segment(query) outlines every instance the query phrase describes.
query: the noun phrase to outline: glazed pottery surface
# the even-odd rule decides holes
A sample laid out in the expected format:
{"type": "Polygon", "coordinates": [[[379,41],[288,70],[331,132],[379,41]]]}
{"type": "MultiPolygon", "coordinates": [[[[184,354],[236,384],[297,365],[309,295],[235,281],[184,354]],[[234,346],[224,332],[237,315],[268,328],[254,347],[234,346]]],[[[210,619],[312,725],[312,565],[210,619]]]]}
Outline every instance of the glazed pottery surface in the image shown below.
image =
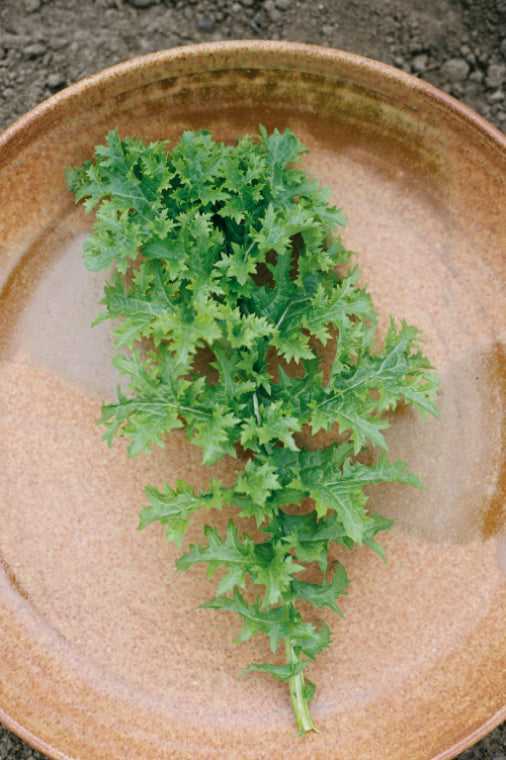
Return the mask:
{"type": "MultiPolygon", "coordinates": [[[[287,43],[239,42],[194,46],[153,54],[109,69],[61,92],[16,123],[0,139],[0,714],[3,723],[50,756],[62,760],[232,759],[349,760],[448,760],[506,718],[506,560],[504,451],[506,139],[471,111],[424,83],[384,65],[333,50],[287,43]],[[296,738],[286,687],[259,673],[237,680],[240,669],[269,657],[268,644],[260,638],[235,646],[241,623],[224,613],[195,609],[214,594],[215,584],[200,567],[182,575],[174,570],[175,553],[158,526],[136,531],[145,486],[180,476],[204,488],[211,474],[230,477],[230,462],[208,470],[201,468],[198,450],[176,434],[150,456],[128,459],[122,441],[108,450],[95,423],[103,399],[112,399],[117,379],[110,368],[112,345],[107,326],[91,328],[104,279],[84,270],[80,248],[92,223],[66,189],[63,168],[81,164],[114,127],[125,135],[175,141],[185,129],[206,128],[226,142],[259,127],[290,129],[310,148],[302,162],[309,173],[332,188],[333,200],[349,217],[343,240],[354,252],[386,330],[389,314],[420,326],[425,337],[424,349],[441,377],[441,420],[424,421],[402,408],[391,415],[390,457],[403,457],[422,480],[427,490],[387,487],[370,492],[370,505],[396,522],[380,542],[387,548],[388,566],[366,548],[340,554],[352,583],[342,605],[345,618],[321,612],[332,631],[333,644],[307,672],[317,686],[312,712],[320,732],[296,738]]],[[[191,528],[191,542],[201,541],[202,523],[191,528]]]]}

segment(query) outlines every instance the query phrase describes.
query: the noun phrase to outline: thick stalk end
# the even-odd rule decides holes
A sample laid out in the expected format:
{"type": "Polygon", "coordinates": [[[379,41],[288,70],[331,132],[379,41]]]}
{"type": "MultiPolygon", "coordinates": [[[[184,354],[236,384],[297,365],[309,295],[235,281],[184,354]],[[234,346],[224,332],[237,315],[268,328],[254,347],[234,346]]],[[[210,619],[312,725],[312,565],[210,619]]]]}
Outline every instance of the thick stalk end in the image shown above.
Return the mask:
{"type": "MultiPolygon", "coordinates": [[[[299,735],[311,731],[318,732],[310,714],[308,700],[306,696],[306,686],[303,671],[289,678],[288,682],[292,706],[299,730],[299,735]]],[[[296,664],[299,660],[289,641],[285,641],[287,660],[288,664],[296,664]]]]}

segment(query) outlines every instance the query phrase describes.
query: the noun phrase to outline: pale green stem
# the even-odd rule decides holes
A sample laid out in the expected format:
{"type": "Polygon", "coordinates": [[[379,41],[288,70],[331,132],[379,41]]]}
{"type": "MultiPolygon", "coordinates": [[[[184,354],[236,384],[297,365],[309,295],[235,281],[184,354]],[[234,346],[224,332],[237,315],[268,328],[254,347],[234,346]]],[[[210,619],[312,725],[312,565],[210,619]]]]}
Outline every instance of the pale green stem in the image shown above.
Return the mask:
{"type": "MultiPolygon", "coordinates": [[[[306,732],[311,730],[317,731],[310,714],[307,700],[304,694],[305,690],[305,684],[303,670],[290,678],[288,682],[292,706],[300,733],[306,732]]],[[[294,665],[299,661],[289,640],[285,639],[285,644],[287,664],[294,665]]]]}

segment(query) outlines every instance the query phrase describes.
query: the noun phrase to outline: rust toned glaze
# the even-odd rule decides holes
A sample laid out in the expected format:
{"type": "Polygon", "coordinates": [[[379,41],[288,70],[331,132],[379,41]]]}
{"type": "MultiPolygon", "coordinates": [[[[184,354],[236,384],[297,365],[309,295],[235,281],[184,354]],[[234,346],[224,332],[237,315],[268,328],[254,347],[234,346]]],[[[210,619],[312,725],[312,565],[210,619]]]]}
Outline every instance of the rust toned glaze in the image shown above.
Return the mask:
{"type": "MultiPolygon", "coordinates": [[[[379,63],[331,50],[289,43],[241,42],[193,46],[150,55],[109,69],[52,97],[0,136],[0,506],[0,719],[55,760],[235,759],[354,760],[448,760],[506,718],[506,556],[504,462],[506,139],[478,116],[429,85],[379,63]],[[129,460],[120,441],[107,450],[94,423],[103,397],[110,398],[117,382],[109,367],[111,339],[107,329],[89,329],[103,282],[83,269],[79,250],[90,223],[65,188],[62,167],[79,165],[112,128],[151,139],[176,140],[184,128],[208,128],[224,141],[257,129],[260,122],[269,129],[290,127],[310,149],[304,167],[333,190],[335,202],[349,215],[345,243],[355,251],[385,329],[389,313],[421,326],[426,339],[425,350],[441,375],[441,422],[420,422],[401,408],[392,415],[389,446],[421,476],[428,491],[387,488],[371,491],[371,504],[396,520],[396,527],[382,540],[388,551],[388,567],[366,550],[341,555],[353,583],[342,605],[345,621],[325,613],[335,642],[308,675],[319,685],[312,711],[321,733],[293,739],[290,706],[283,686],[257,673],[238,683],[236,674],[251,661],[264,659],[266,643],[258,639],[234,647],[239,621],[197,606],[213,594],[214,584],[199,567],[184,575],[174,573],[174,551],[155,527],[140,534],[135,530],[145,484],[181,475],[202,487],[212,474],[199,465],[199,452],[177,435],[150,456],[129,460]]],[[[234,466],[226,461],[212,472],[226,480],[234,466]]],[[[190,541],[200,540],[201,525],[194,525],[190,541]]]]}

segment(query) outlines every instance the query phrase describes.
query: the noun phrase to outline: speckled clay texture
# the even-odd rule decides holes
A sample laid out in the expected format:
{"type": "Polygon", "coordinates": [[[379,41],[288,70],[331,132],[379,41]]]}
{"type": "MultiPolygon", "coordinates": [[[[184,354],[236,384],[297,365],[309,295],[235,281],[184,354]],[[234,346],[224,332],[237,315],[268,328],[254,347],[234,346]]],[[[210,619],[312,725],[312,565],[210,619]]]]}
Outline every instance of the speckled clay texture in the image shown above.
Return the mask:
{"type": "MultiPolygon", "coordinates": [[[[504,454],[506,139],[477,116],[417,79],[355,56],[301,45],[249,42],[197,46],[151,55],[97,75],[55,96],[0,137],[0,515],[0,718],[49,756],[62,760],[289,759],[300,760],[448,760],[506,717],[506,559],[504,454]],[[307,170],[329,187],[349,218],[344,240],[354,251],[386,329],[389,314],[416,324],[425,332],[425,350],[441,376],[441,421],[424,422],[402,409],[392,415],[389,439],[392,455],[406,458],[428,488],[419,492],[389,487],[370,493],[376,509],[395,518],[396,528],[384,537],[388,566],[367,550],[339,554],[353,582],[342,606],[345,620],[323,612],[335,641],[308,674],[319,685],[312,712],[321,732],[296,739],[286,688],[259,673],[238,682],[237,673],[251,661],[265,659],[267,643],[258,638],[239,647],[232,644],[241,624],[224,614],[195,608],[214,594],[214,582],[199,567],[184,575],[174,572],[174,552],[157,526],[140,533],[136,529],[145,484],[181,476],[202,487],[212,474],[228,479],[235,465],[226,461],[211,472],[200,467],[199,451],[177,434],[151,455],[128,460],[122,441],[107,449],[95,424],[103,398],[111,398],[117,380],[110,369],[111,337],[106,328],[89,330],[103,282],[83,269],[79,252],[90,223],[65,188],[62,167],[80,165],[111,128],[152,139],[176,139],[183,129],[205,127],[227,141],[259,125],[293,129],[311,150],[304,160],[307,170]]],[[[203,526],[196,520],[189,541],[199,541],[203,526]]]]}

